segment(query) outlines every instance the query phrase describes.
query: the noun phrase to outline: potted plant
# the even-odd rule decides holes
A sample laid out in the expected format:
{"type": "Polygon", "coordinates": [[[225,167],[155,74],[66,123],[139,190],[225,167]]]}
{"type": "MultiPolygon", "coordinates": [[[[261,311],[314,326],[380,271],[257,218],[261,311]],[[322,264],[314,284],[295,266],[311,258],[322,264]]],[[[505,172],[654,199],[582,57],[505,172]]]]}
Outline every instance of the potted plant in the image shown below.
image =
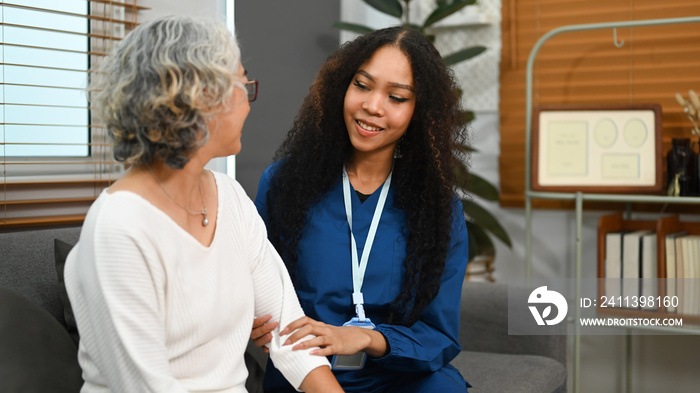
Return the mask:
{"type": "MultiPolygon", "coordinates": [[[[498,191],[494,185],[487,180],[469,171],[463,161],[458,161],[456,173],[460,197],[463,203],[466,223],[469,233],[469,260],[486,259],[486,272],[490,280],[491,264],[495,255],[494,237],[510,248],[512,244],[507,232],[495,217],[471,197],[476,196],[488,201],[497,201],[499,197],[498,191]]],[[[432,42],[435,42],[435,33],[431,28],[434,24],[455,13],[467,6],[475,4],[476,0],[436,0],[436,7],[422,23],[418,24],[412,23],[409,17],[409,6],[410,0],[403,0],[403,4],[398,0],[363,0],[366,4],[383,13],[397,18],[400,24],[417,30],[432,42]]],[[[481,54],[487,49],[482,46],[472,46],[442,57],[446,64],[451,66],[481,54]]],[[[349,31],[359,34],[365,34],[375,30],[365,25],[340,21],[333,24],[333,28],[349,31]]],[[[462,144],[459,148],[461,154],[466,154],[477,151],[472,147],[462,144]]],[[[475,118],[472,111],[464,111],[464,124],[470,122],[475,118]]]]}

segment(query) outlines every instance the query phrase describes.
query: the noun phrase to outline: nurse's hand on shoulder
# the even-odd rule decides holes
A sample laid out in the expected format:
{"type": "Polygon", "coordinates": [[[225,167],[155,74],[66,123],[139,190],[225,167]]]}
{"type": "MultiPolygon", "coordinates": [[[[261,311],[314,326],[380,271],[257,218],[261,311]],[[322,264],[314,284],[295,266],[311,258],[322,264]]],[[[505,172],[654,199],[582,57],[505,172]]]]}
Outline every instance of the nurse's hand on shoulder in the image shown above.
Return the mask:
{"type": "Polygon", "coordinates": [[[307,335],[315,335],[316,337],[297,344],[291,349],[298,350],[314,347],[321,347],[311,352],[311,354],[322,356],[335,355],[352,355],[362,350],[372,357],[381,357],[387,354],[389,348],[385,338],[380,332],[355,326],[345,326],[339,327],[323,323],[307,317],[303,317],[291,323],[280,332],[281,336],[294,332],[283,345],[291,345],[307,335]]]}

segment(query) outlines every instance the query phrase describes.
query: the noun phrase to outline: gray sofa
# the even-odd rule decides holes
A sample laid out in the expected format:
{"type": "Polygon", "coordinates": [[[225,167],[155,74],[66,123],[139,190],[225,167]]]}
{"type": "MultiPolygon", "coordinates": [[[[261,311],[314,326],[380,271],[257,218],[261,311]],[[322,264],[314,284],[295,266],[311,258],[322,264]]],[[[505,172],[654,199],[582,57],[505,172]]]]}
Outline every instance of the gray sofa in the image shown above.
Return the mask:
{"type": "MultiPolygon", "coordinates": [[[[69,393],[78,392],[82,383],[77,357],[77,347],[68,332],[55,261],[54,238],[73,245],[79,237],[79,227],[32,230],[0,231],[0,391],[6,393],[22,392],[27,393],[40,392],[69,393]]],[[[463,289],[460,339],[463,349],[460,355],[452,362],[472,385],[470,393],[499,393],[508,392],[557,393],[566,391],[566,336],[509,336],[507,314],[507,286],[500,284],[466,282],[463,289]]],[[[264,371],[260,366],[265,363],[256,348],[250,348],[245,357],[251,373],[247,386],[250,392],[261,392],[260,380],[264,371]]]]}

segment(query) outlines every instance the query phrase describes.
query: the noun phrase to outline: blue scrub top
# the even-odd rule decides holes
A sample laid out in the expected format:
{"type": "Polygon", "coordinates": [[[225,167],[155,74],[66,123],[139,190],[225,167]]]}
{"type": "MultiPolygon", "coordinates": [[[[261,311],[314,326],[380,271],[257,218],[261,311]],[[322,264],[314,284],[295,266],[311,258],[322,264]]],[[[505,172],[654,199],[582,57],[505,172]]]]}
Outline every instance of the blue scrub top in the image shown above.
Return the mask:
{"type": "MultiPolygon", "coordinates": [[[[376,359],[369,357],[365,369],[353,371],[335,371],[336,378],[347,391],[369,391],[383,385],[390,385],[423,374],[439,370],[449,373],[451,378],[463,379],[449,363],[461,350],[458,340],[461,292],[468,258],[467,230],[460,200],[455,197],[451,240],[439,293],[422,312],[420,320],[410,327],[387,324],[390,304],[400,292],[405,271],[404,262],[406,255],[406,219],[403,211],[393,206],[396,190],[392,183],[371,251],[362,289],[367,316],[377,325],[376,329],[386,337],[391,350],[386,356],[376,359]]],[[[307,222],[298,246],[295,288],[304,312],[311,318],[330,324],[340,326],[356,315],[352,300],[352,284],[350,238],[343,200],[342,179],[339,172],[337,182],[323,198],[309,209],[307,222]]],[[[380,192],[373,193],[363,204],[352,189],[353,232],[361,255],[380,192]]],[[[261,216],[267,222],[267,202],[270,179],[277,164],[273,164],[265,170],[260,182],[255,203],[261,216]]],[[[265,392],[295,391],[269,362],[265,377],[265,392]]]]}

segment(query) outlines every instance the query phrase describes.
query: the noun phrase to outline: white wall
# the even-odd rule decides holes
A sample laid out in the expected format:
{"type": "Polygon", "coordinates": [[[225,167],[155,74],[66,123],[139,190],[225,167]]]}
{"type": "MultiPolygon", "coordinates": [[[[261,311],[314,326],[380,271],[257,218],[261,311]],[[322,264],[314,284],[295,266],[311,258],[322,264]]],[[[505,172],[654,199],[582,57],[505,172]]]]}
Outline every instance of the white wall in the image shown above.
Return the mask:
{"type": "Polygon", "coordinates": [[[161,16],[170,15],[188,15],[192,16],[213,18],[225,23],[225,0],[200,0],[196,1],[180,0],[141,0],[139,4],[152,8],[139,14],[139,20],[142,22],[161,16]]]}

